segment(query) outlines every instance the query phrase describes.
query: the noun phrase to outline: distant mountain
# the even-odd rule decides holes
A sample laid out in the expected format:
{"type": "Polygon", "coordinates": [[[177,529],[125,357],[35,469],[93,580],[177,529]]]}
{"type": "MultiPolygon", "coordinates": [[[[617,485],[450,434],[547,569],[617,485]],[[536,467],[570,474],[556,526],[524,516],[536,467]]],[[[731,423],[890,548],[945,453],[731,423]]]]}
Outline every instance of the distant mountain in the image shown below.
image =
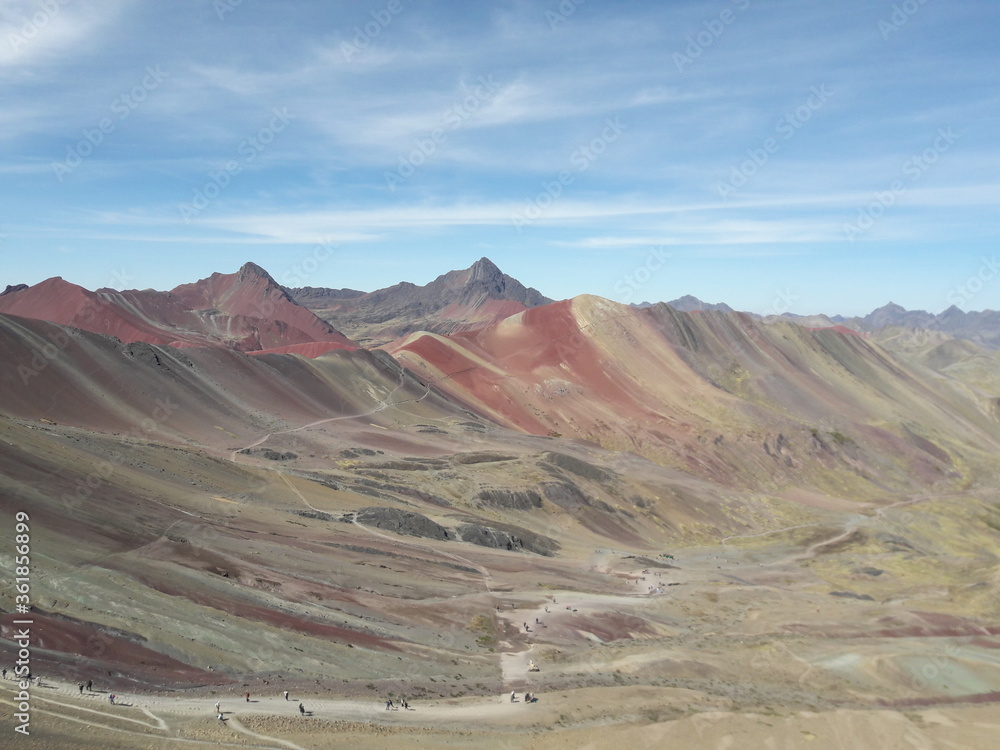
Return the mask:
{"type": "Polygon", "coordinates": [[[31,287],[20,285],[0,296],[0,312],[67,325],[96,333],[108,334],[126,343],[143,342],[159,345],[224,347],[249,352],[307,344],[323,343],[327,348],[355,348],[353,342],[292,299],[265,270],[253,263],[247,263],[234,274],[216,273],[195,283],[181,285],[170,291],[100,289],[92,292],[55,276],[31,287]]]}
{"type": "Polygon", "coordinates": [[[528,288],[503,272],[485,256],[467,269],[452,271],[423,286],[406,282],[368,293],[347,289],[336,290],[307,287],[287,290],[293,299],[357,341],[367,346],[383,344],[412,332],[422,330],[444,334],[479,329],[517,313],[552,301],[533,288],[528,288]]]}
{"type": "MultiPolygon", "coordinates": [[[[691,295],[686,295],[682,297],[666,303],[678,311],[687,312],[711,311],[724,312],[734,312],[734,309],[724,303],[706,303],[691,295]]],[[[646,302],[644,306],[650,306],[646,302]]]]}
{"type": "Polygon", "coordinates": [[[854,318],[844,321],[845,325],[859,330],[872,332],[891,327],[944,332],[955,338],[968,340],[990,349],[1000,349],[1000,312],[989,310],[965,312],[953,305],[939,314],[935,315],[922,310],[910,311],[897,304],[891,302],[860,318],[854,318]]]}
{"type": "MultiPolygon", "coordinates": [[[[771,315],[761,318],[766,323],[773,323],[778,321],[791,322],[809,329],[832,328],[840,326],[846,329],[849,326],[842,326],[842,322],[822,314],[806,315],[799,315],[791,313],[784,313],[780,315],[771,315]]],[[[758,317],[755,314],[750,317],[758,317]]]]}

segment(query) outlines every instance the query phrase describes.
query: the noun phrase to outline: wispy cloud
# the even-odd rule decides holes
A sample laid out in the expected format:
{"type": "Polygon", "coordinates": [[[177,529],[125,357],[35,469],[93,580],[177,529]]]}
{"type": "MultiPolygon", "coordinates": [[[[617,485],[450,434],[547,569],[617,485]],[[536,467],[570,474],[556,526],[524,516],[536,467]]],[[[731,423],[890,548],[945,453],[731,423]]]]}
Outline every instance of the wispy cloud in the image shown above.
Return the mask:
{"type": "Polygon", "coordinates": [[[213,247],[301,245],[325,234],[363,250],[373,268],[411,244],[456,258],[475,248],[562,269],[572,266],[578,292],[595,289],[618,270],[563,263],[569,252],[593,252],[606,262],[647,245],[669,246],[678,257],[753,259],[826,257],[863,248],[867,258],[893,259],[919,244],[945,273],[948,253],[996,251],[1000,150],[994,134],[1000,103],[992,78],[1000,59],[992,31],[1000,21],[1000,7],[967,0],[928,4],[891,38],[882,38],[877,22],[892,9],[852,0],[833,6],[791,2],[547,3],[507,0],[498,3],[406,2],[387,21],[379,5],[300,0],[291,14],[285,4],[242,1],[221,19],[209,2],[160,4],[120,0],[0,0],[0,80],[5,87],[0,117],[0,189],[6,216],[4,249],[10,257],[84,259],[85,251],[59,257],[56,246],[101,251],[101,242],[165,248],[210,273],[213,247]],[[846,243],[843,230],[898,180],[907,181],[854,246],[846,243]],[[209,206],[185,222],[177,210],[234,163],[239,167],[209,206]],[[911,180],[904,165],[933,146],[938,128],[953,128],[961,137],[911,180]],[[823,106],[797,118],[791,138],[777,129],[779,121],[803,107],[815,86],[831,91],[823,106]],[[67,158],[67,148],[87,155],[65,180],[56,180],[51,164],[67,158]],[[276,138],[265,129],[273,107],[286,108],[293,120],[276,138]],[[159,65],[170,76],[153,91],[139,90],[146,67],[159,65]],[[135,91],[143,101],[120,120],[112,104],[135,91]],[[525,232],[514,231],[512,214],[539,208],[525,232]],[[736,170],[747,178],[723,200],[718,189],[736,170]],[[613,143],[600,138],[608,117],[625,126],[613,143]],[[390,189],[386,174],[407,169],[406,181],[390,189]],[[258,137],[268,141],[241,152],[241,146],[258,137]],[[725,9],[739,11],[719,26],[725,9]],[[679,67],[677,54],[694,56],[679,67]]]}

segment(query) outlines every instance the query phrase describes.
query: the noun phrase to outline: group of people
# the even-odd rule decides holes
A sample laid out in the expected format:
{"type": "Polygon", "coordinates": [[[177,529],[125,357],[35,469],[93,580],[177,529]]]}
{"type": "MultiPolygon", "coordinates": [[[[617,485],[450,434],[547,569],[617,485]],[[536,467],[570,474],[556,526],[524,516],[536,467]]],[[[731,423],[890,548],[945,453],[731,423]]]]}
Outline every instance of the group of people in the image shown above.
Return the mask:
{"type": "MultiPolygon", "coordinates": [[[[42,680],[40,676],[35,676],[29,671],[26,675],[18,676],[16,672],[14,674],[13,680],[18,681],[25,678],[29,683],[34,681],[36,685],[41,686],[42,684],[42,680]]],[[[0,674],[2,674],[3,680],[7,678],[8,669],[5,668],[0,669],[0,674]]]]}
{"type": "MultiPolygon", "coordinates": [[[[526,692],[524,698],[524,703],[533,703],[538,701],[537,696],[533,695],[529,692],[526,692]]],[[[510,695],[510,703],[516,703],[516,692],[512,691],[510,695]]]]}
{"type": "MultiPolygon", "coordinates": [[[[396,706],[391,699],[387,699],[385,703],[385,707],[387,711],[392,710],[396,710],[396,706]]],[[[405,710],[412,710],[406,700],[402,699],[400,702],[400,706],[405,710]]]]}
{"type": "MultiPolygon", "coordinates": [[[[217,701],[214,705],[215,710],[217,714],[217,718],[221,721],[225,721],[224,712],[221,711],[221,702],[217,701]]],[[[305,716],[307,712],[302,702],[299,702],[298,707],[300,715],[305,716]]],[[[283,693],[283,697],[287,702],[289,699],[289,693],[286,689],[283,693]]],[[[248,692],[244,694],[245,702],[250,702],[250,693],[248,692]]]]}

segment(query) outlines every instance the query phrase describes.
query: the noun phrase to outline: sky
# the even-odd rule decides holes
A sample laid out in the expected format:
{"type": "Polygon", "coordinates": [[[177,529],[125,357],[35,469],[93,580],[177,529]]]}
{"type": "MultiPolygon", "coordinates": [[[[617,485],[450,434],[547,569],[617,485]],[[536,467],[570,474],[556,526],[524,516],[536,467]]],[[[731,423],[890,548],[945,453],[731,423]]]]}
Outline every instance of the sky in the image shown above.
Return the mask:
{"type": "Polygon", "coordinates": [[[421,284],[487,256],[508,274],[558,300],[587,292],[625,303],[668,301],[687,294],[755,313],[864,314],[889,301],[927,311],[1000,309],[1000,44],[1000,4],[978,0],[711,0],[369,1],[277,0],[0,0],[0,287],[58,276],[88,288],[169,288],[255,261],[283,285],[375,290],[404,280],[421,284]]]}

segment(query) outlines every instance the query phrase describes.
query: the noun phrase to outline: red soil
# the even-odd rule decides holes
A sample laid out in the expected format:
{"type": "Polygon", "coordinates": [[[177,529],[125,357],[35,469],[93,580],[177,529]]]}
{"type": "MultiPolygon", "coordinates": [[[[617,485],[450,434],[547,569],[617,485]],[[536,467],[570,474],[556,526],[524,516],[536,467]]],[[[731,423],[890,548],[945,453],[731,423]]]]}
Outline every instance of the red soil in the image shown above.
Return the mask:
{"type": "Polygon", "coordinates": [[[181,285],[169,292],[149,290],[101,290],[93,292],[55,277],[33,286],[0,297],[0,312],[49,321],[115,337],[126,343],[140,341],[157,345],[226,347],[244,351],[279,350],[286,346],[320,342],[335,344],[342,348],[357,348],[352,342],[308,310],[292,301],[261,269],[248,264],[235,274],[217,274],[192,284],[181,285]]]}

